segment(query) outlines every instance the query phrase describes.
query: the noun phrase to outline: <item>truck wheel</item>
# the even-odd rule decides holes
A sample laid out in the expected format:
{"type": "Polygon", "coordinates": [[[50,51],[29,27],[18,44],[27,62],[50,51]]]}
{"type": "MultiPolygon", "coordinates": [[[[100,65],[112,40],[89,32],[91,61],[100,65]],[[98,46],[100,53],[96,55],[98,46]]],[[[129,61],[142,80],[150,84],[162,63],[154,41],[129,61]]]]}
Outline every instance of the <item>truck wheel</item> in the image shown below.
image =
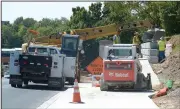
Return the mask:
{"type": "Polygon", "coordinates": [[[70,85],[74,85],[74,79],[70,79],[69,82],[70,85]]]}
{"type": "Polygon", "coordinates": [[[16,87],[16,84],[11,84],[11,87],[16,87]]]}
{"type": "Polygon", "coordinates": [[[25,87],[26,86],[28,86],[28,81],[26,79],[24,82],[25,87]]]}
{"type": "Polygon", "coordinates": [[[19,88],[22,88],[22,84],[16,86],[19,88]]]}
{"type": "Polygon", "coordinates": [[[62,80],[60,88],[60,90],[63,90],[64,88],[64,83],[65,85],[64,80],[62,80]]]}

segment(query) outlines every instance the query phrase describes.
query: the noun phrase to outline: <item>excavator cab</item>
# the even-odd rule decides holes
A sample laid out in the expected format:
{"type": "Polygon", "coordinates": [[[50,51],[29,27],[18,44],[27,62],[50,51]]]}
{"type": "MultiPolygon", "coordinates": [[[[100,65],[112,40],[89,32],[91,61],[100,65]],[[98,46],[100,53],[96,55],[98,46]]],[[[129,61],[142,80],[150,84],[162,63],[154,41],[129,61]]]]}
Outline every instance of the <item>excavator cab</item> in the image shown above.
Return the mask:
{"type": "Polygon", "coordinates": [[[66,55],[68,57],[76,57],[78,52],[79,42],[79,35],[71,35],[67,34],[63,36],[62,39],[61,53],[66,55]]]}
{"type": "Polygon", "coordinates": [[[63,34],[62,40],[61,53],[66,55],[65,59],[64,60],[64,72],[69,72],[65,75],[66,77],[66,79],[69,83],[73,85],[74,81],[74,79],[77,79],[79,83],[80,81],[80,73],[78,69],[79,69],[79,63],[78,65],[79,56],[79,52],[82,48],[82,45],[79,35],[75,35],[65,34],[64,36],[63,34]]]}

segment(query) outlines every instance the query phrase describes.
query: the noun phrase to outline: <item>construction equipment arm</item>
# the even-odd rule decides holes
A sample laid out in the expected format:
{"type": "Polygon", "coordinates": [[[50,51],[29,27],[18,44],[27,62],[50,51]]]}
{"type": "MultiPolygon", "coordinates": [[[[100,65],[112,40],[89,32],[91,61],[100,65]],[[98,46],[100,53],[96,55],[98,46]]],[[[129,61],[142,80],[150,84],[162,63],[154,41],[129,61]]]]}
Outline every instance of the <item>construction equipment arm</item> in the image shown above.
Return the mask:
{"type": "MultiPolygon", "coordinates": [[[[119,34],[121,31],[135,28],[147,27],[148,28],[152,26],[152,24],[147,20],[143,21],[141,21],[127,24],[115,25],[117,24],[112,24],[104,26],[97,27],[93,28],[77,29],[73,30],[72,33],[80,36],[80,39],[85,40],[83,41],[93,39],[106,36],[117,34],[119,34]]],[[[63,37],[63,35],[55,35],[50,37],[51,36],[40,37],[35,39],[37,43],[40,43],[46,45],[60,45],[62,41],[61,42],[61,37],[63,37]]]]}
{"type": "Polygon", "coordinates": [[[114,24],[103,26],[92,28],[79,29],[75,29],[73,32],[78,35],[80,35],[80,37],[82,40],[86,40],[95,39],[95,38],[107,36],[116,34],[120,34],[121,31],[131,29],[137,28],[146,27],[148,28],[152,26],[152,24],[147,20],[143,21],[135,22],[127,24],[122,24],[118,25],[114,24]]]}

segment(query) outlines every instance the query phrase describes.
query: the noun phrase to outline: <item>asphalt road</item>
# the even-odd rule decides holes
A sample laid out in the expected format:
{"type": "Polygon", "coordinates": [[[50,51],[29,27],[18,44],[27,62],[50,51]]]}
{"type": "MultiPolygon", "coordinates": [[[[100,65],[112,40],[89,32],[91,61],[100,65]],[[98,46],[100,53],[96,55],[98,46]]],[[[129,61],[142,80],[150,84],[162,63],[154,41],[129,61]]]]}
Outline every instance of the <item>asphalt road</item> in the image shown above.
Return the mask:
{"type": "Polygon", "coordinates": [[[55,95],[61,91],[59,90],[51,90],[47,88],[47,85],[37,84],[32,84],[34,83],[29,84],[29,86],[21,88],[13,88],[9,83],[9,79],[3,78],[2,79],[2,109],[24,109],[29,108],[34,109],[36,108],[55,95]]]}

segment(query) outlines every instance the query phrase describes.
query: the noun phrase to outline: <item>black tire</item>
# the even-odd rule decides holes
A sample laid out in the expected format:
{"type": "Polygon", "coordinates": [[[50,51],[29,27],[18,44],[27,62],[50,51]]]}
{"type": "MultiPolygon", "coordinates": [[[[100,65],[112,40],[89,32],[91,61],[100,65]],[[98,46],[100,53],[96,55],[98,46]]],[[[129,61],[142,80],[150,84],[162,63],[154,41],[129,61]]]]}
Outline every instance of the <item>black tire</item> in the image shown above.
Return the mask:
{"type": "Polygon", "coordinates": [[[16,84],[11,84],[11,87],[16,87],[16,84]]]}
{"type": "Polygon", "coordinates": [[[63,78],[60,89],[63,90],[65,85],[64,80],[63,78]]]}
{"type": "Polygon", "coordinates": [[[70,85],[74,85],[74,79],[70,79],[69,82],[70,85]]]}
{"type": "Polygon", "coordinates": [[[22,84],[20,84],[16,86],[19,88],[22,88],[22,84]]]}
{"type": "Polygon", "coordinates": [[[152,87],[151,76],[149,73],[146,79],[147,79],[146,83],[147,81],[147,88],[148,90],[152,90],[152,87]]]}
{"type": "Polygon", "coordinates": [[[28,85],[28,81],[26,79],[24,82],[25,85],[28,85]]]}
{"type": "Polygon", "coordinates": [[[143,76],[143,74],[139,73],[137,75],[137,83],[135,85],[135,89],[139,89],[137,90],[142,89],[143,76]]]}

